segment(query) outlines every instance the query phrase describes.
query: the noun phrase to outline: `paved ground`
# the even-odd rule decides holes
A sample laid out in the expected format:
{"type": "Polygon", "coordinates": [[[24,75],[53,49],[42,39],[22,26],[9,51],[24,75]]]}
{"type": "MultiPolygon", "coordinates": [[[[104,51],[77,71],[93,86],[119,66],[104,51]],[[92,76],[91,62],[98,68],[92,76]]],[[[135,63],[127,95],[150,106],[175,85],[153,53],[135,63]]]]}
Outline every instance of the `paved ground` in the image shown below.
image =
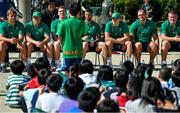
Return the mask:
{"type": "MultiPolygon", "coordinates": [[[[20,109],[15,109],[9,108],[9,107],[5,105],[5,95],[6,91],[5,86],[7,78],[7,77],[11,75],[11,73],[9,72],[7,73],[0,73],[0,113],[14,113],[14,112],[18,113],[22,113],[20,109]]],[[[176,60],[178,58],[180,58],[180,53],[174,52],[172,52],[172,54],[171,52],[169,56],[168,54],[167,62],[170,63],[171,63],[172,59],[173,61],[176,60]]],[[[113,58],[113,64],[115,65],[119,65],[120,62],[122,62],[121,58],[123,57],[120,55],[114,54],[112,58],[113,58]]],[[[95,62],[95,53],[88,53],[86,58],[91,60],[94,64],[95,62]]],[[[148,63],[149,57],[149,55],[148,54],[144,54],[142,57],[142,61],[143,60],[146,62],[144,63],[148,63]]],[[[157,64],[155,67],[158,69],[160,68],[160,61],[161,59],[159,54],[157,57],[158,64],[157,63],[156,61],[155,64],[157,64]]],[[[10,62],[15,59],[18,55],[19,54],[11,53],[10,56],[12,58],[14,58],[10,60],[10,62]]],[[[158,75],[158,71],[159,70],[154,70],[153,75],[153,76],[157,76],[158,75]]],[[[102,65],[102,60],[100,57],[100,62],[102,65]]],[[[115,66],[113,67],[117,68],[119,67],[115,66]]],[[[35,56],[35,55],[36,54],[32,55],[35,56]]],[[[94,72],[97,73],[97,71],[94,72]]],[[[97,66],[96,68],[98,68],[97,66]]]]}

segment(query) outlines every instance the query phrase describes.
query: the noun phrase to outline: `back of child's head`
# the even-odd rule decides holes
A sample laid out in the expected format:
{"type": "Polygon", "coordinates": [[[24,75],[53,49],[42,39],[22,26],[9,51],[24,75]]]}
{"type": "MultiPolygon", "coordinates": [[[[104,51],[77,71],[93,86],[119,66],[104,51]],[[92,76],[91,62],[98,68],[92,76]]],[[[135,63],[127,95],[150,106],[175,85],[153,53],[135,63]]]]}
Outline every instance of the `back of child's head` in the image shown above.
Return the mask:
{"type": "Polygon", "coordinates": [[[71,4],[69,8],[69,11],[71,15],[75,16],[80,12],[81,8],[80,3],[79,5],[79,1],[78,3],[75,2],[71,4]]]}
{"type": "Polygon", "coordinates": [[[129,78],[129,75],[128,70],[123,70],[119,69],[119,71],[118,69],[114,75],[114,79],[116,86],[117,87],[122,88],[126,88],[127,83],[129,78]]]}
{"type": "Polygon", "coordinates": [[[37,74],[37,72],[35,70],[35,65],[36,64],[32,63],[28,65],[27,70],[27,75],[31,77],[32,78],[34,78],[37,74]]]}
{"type": "Polygon", "coordinates": [[[75,64],[71,65],[68,70],[69,75],[70,77],[73,76],[78,76],[79,72],[79,66],[76,62],[75,64]]]}
{"type": "Polygon", "coordinates": [[[77,76],[73,76],[69,78],[65,81],[64,86],[66,93],[69,98],[74,99],[76,100],[79,94],[83,89],[85,84],[84,83],[82,79],[77,76]]]}
{"type": "Polygon", "coordinates": [[[172,74],[172,78],[171,76],[173,83],[174,83],[176,87],[180,87],[180,71],[176,71],[172,74]]]}
{"type": "Polygon", "coordinates": [[[79,70],[80,74],[84,74],[87,73],[92,74],[93,72],[93,63],[89,60],[82,60],[84,61],[80,62],[79,66],[79,70]]]}
{"type": "Polygon", "coordinates": [[[134,66],[133,62],[129,61],[125,61],[121,66],[120,64],[120,69],[124,70],[128,70],[128,73],[131,74],[134,68],[134,66]]]}
{"type": "Polygon", "coordinates": [[[95,98],[95,102],[98,102],[101,96],[101,94],[99,90],[99,88],[95,87],[89,87],[85,89],[85,90],[90,92],[94,94],[95,98]]]}
{"type": "Polygon", "coordinates": [[[172,68],[169,68],[165,66],[164,68],[163,66],[160,70],[159,74],[159,78],[160,78],[165,81],[168,81],[170,79],[172,70],[170,69],[172,68]]]}
{"type": "Polygon", "coordinates": [[[24,70],[25,66],[23,62],[19,60],[16,60],[12,62],[10,66],[11,70],[13,73],[14,74],[21,75],[24,70]]]}
{"type": "Polygon", "coordinates": [[[97,106],[97,112],[100,113],[102,112],[107,113],[105,112],[119,113],[120,112],[119,105],[115,102],[113,100],[107,99],[105,99],[101,101],[97,106]]]}
{"type": "Polygon", "coordinates": [[[82,111],[87,112],[93,112],[95,108],[97,103],[96,98],[96,97],[92,92],[85,90],[83,90],[79,95],[78,97],[79,107],[82,111]]]}
{"type": "Polygon", "coordinates": [[[45,68],[46,69],[41,69],[38,73],[38,83],[41,85],[46,85],[46,81],[48,77],[51,73],[51,71],[45,68]]]}
{"type": "Polygon", "coordinates": [[[113,81],[113,72],[112,68],[106,65],[102,65],[104,66],[101,66],[98,72],[97,77],[97,83],[99,83],[101,81],[113,81]]]}
{"type": "Polygon", "coordinates": [[[174,61],[173,65],[174,71],[180,71],[180,59],[178,59],[174,61]]]}
{"type": "Polygon", "coordinates": [[[50,74],[50,75],[47,79],[46,83],[49,90],[53,92],[58,92],[60,89],[63,81],[62,77],[57,74],[50,74]]]}
{"type": "Polygon", "coordinates": [[[145,77],[144,74],[144,70],[139,68],[137,69],[138,68],[134,69],[130,77],[129,76],[128,86],[127,93],[129,97],[133,100],[141,97],[141,89],[143,81],[145,77]]]}
{"type": "Polygon", "coordinates": [[[38,58],[35,62],[35,69],[38,71],[45,68],[49,69],[50,67],[49,61],[44,57],[42,57],[38,58]]]}

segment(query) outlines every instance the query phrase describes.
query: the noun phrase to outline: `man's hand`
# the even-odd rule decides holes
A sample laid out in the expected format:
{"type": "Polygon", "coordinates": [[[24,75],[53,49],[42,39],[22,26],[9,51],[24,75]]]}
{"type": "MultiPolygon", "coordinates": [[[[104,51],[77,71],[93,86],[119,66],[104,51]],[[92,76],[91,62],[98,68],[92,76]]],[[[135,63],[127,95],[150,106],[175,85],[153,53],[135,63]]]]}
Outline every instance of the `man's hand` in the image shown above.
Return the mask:
{"type": "Polygon", "coordinates": [[[45,42],[43,41],[40,42],[40,47],[43,47],[45,44],[45,42]]]}
{"type": "Polygon", "coordinates": [[[175,42],[180,42],[180,36],[176,36],[174,39],[175,42]]]}
{"type": "Polygon", "coordinates": [[[41,42],[40,41],[36,41],[35,45],[38,47],[41,47],[41,42]]]}
{"type": "Polygon", "coordinates": [[[17,39],[14,37],[12,37],[10,41],[10,43],[15,44],[19,43],[18,42],[18,39],[17,39]]]}
{"type": "Polygon", "coordinates": [[[82,39],[83,41],[87,41],[88,37],[89,36],[83,36],[82,39]]]}
{"type": "Polygon", "coordinates": [[[124,43],[125,45],[125,40],[122,38],[120,38],[116,39],[120,42],[119,43],[123,45],[124,43]]]}

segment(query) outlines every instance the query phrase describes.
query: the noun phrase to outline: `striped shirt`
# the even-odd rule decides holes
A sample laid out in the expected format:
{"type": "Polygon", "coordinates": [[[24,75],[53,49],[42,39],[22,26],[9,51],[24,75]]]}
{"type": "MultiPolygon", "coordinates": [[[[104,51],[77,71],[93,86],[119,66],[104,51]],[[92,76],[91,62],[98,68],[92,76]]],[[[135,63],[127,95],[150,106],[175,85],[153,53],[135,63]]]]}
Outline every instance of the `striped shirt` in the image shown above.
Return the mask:
{"type": "Polygon", "coordinates": [[[9,87],[8,91],[6,95],[6,103],[9,105],[15,105],[15,106],[19,104],[20,97],[19,96],[19,90],[17,89],[17,85],[21,83],[29,81],[31,78],[29,76],[23,75],[12,75],[10,76],[9,76],[7,80],[6,85],[7,86],[9,87]]]}

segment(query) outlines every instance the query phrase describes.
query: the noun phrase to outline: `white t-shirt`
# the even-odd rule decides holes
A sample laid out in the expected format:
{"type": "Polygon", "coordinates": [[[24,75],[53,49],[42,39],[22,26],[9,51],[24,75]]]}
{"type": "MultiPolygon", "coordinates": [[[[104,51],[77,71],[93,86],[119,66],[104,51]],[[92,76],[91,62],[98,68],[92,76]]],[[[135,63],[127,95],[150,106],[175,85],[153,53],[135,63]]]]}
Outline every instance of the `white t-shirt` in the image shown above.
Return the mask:
{"type": "Polygon", "coordinates": [[[86,87],[88,87],[92,86],[96,84],[96,76],[95,75],[86,73],[87,74],[82,74],[78,76],[83,80],[86,85],[86,87]]]}
{"type": "Polygon", "coordinates": [[[49,92],[51,93],[44,93],[38,97],[38,99],[36,103],[36,108],[41,109],[43,111],[50,113],[59,113],[59,107],[62,102],[63,102],[64,98],[63,96],[57,93],[49,92]]]}

